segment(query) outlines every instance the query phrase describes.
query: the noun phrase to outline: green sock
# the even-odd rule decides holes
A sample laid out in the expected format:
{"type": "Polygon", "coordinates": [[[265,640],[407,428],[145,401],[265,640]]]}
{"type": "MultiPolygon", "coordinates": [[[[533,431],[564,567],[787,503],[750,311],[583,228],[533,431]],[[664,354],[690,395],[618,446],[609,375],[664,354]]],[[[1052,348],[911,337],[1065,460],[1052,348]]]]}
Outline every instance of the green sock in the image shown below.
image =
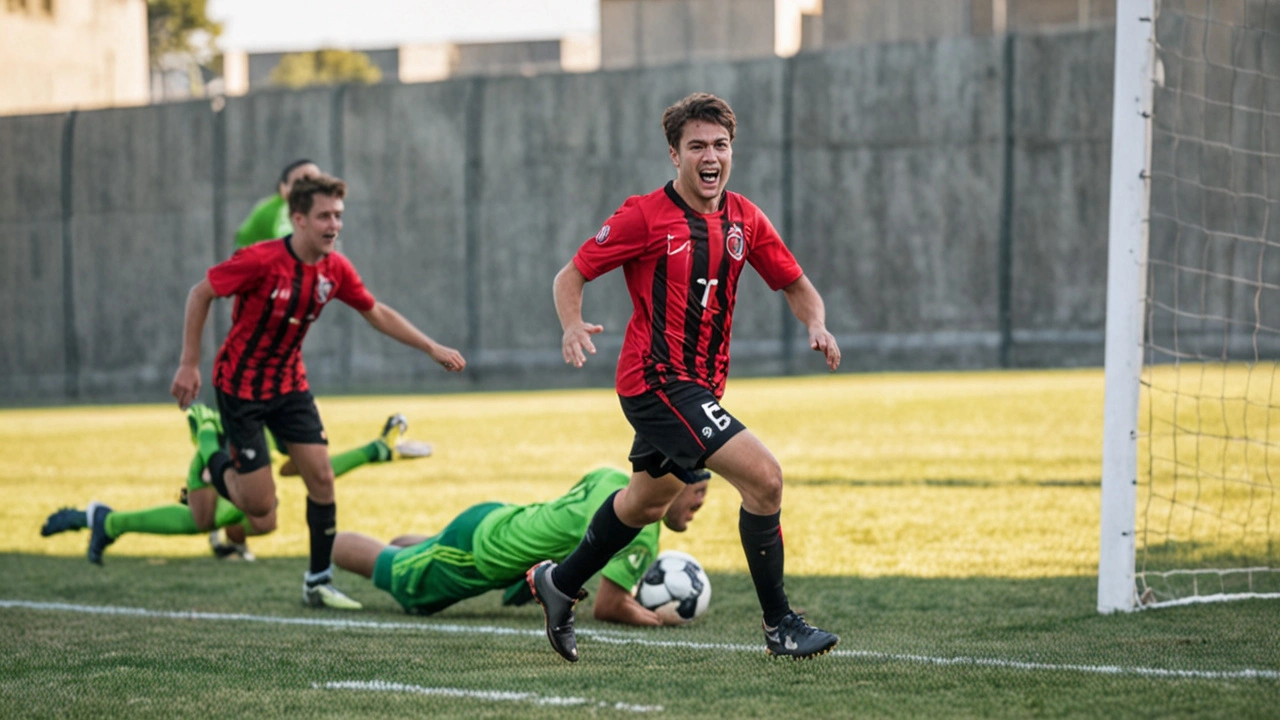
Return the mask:
{"type": "Polygon", "coordinates": [[[163,535],[191,535],[200,533],[188,507],[184,505],[175,503],[136,511],[114,511],[108,514],[105,520],[105,530],[107,535],[113,539],[130,532],[163,535]]]}
{"type": "Polygon", "coordinates": [[[336,478],[342,475],[368,463],[375,462],[384,462],[391,459],[391,450],[383,440],[377,439],[365,445],[331,457],[331,464],[336,478]]]}
{"type": "Polygon", "coordinates": [[[229,501],[219,496],[215,508],[215,527],[221,528],[236,524],[246,520],[246,517],[242,511],[237,508],[229,501]]]}
{"type": "Polygon", "coordinates": [[[198,451],[193,457],[190,464],[187,479],[187,489],[199,488],[204,483],[201,476],[206,465],[198,451]]]}
{"type": "Polygon", "coordinates": [[[201,424],[197,432],[197,442],[198,458],[202,463],[207,464],[210,457],[221,448],[218,438],[217,427],[209,423],[201,424]]]}

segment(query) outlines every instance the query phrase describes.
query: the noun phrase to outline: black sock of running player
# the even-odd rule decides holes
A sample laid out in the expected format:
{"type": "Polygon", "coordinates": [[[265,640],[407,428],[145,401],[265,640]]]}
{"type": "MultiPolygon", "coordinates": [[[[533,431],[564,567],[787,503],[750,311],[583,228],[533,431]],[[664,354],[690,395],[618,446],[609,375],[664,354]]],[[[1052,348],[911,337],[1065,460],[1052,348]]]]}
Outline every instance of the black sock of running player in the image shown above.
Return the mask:
{"type": "Polygon", "coordinates": [[[788,599],[784,590],[784,546],[780,523],[780,512],[764,516],[752,514],[740,508],[739,530],[749,569],[763,613],[765,623],[774,628],[790,610],[788,599]]]}
{"type": "Polygon", "coordinates": [[[613,507],[615,492],[605,501],[592,518],[583,539],[567,558],[554,569],[551,579],[556,588],[573,598],[588,579],[603,568],[616,553],[626,547],[639,533],[641,529],[628,526],[619,519],[613,507]]]}
{"type": "Polygon", "coordinates": [[[210,476],[210,481],[219,495],[229,501],[231,500],[225,480],[225,473],[231,463],[231,459],[227,452],[223,450],[217,450],[210,458],[207,465],[210,476]]]}
{"type": "Polygon", "coordinates": [[[332,567],[332,552],[336,535],[336,503],[317,504],[308,496],[306,504],[306,518],[310,533],[310,573],[317,576],[332,567]]]}

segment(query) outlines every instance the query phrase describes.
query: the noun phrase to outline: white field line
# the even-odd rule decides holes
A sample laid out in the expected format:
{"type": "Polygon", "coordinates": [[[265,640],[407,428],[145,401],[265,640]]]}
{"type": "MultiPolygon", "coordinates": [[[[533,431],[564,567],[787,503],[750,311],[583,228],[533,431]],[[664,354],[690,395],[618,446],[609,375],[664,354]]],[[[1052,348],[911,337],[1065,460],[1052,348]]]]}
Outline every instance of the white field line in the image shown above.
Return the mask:
{"type": "MultiPolygon", "coordinates": [[[[15,608],[33,610],[136,617],[310,626],[338,629],[364,629],[453,634],[477,634],[544,638],[544,629],[521,629],[506,627],[423,622],[394,622],[350,619],[285,617],[187,611],[159,611],[140,608],[85,605],[0,599],[0,608],[15,608]]],[[[823,657],[842,657],[946,666],[971,666],[1034,671],[1049,671],[1180,679],[1232,680],[1247,679],[1280,680],[1280,669],[1247,669],[1231,671],[1191,670],[1105,665],[1060,664],[973,657],[943,657],[858,650],[833,650],[823,657]]],[[[762,653],[760,644],[710,643],[646,638],[635,632],[585,629],[577,631],[578,637],[608,644],[732,653],[762,653]]]]}
{"type": "Polygon", "coordinates": [[[612,703],[577,697],[544,696],[531,692],[505,691],[482,691],[452,688],[427,687],[375,680],[371,681],[334,681],[312,684],[313,688],[329,690],[349,690],[387,692],[511,702],[528,702],[539,705],[566,706],[586,706],[632,712],[663,712],[662,705],[638,705],[620,702],[612,703]]]}

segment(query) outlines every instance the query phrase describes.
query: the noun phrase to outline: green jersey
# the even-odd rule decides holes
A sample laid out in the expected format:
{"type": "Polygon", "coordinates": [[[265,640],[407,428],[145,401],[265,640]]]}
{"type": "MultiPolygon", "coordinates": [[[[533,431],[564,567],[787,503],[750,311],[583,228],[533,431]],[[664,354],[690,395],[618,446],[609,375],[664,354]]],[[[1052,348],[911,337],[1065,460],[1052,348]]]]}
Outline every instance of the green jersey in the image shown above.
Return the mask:
{"type": "MultiPolygon", "coordinates": [[[[489,513],[476,528],[473,538],[473,552],[476,569],[485,576],[496,579],[506,579],[522,576],[529,567],[542,560],[549,559],[558,562],[564,559],[581,541],[594,514],[613,493],[627,485],[629,476],[612,468],[602,468],[587,474],[565,495],[544,503],[504,506],[489,513]]],[[[600,574],[628,591],[633,589],[658,553],[659,523],[645,526],[632,542],[612,558],[600,574]]]]}
{"type": "Polygon", "coordinates": [[[293,232],[289,214],[287,201],[277,193],[258,202],[236,232],[236,249],[247,247],[261,241],[285,237],[293,232]]]}

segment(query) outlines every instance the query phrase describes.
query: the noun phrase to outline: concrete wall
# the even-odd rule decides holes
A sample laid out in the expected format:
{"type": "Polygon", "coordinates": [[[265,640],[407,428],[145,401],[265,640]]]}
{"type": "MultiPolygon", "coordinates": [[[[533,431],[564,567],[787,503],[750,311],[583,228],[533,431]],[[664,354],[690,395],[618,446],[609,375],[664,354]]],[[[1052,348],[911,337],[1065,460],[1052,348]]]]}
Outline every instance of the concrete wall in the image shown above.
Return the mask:
{"type": "MultiPolygon", "coordinates": [[[[204,102],[74,115],[0,118],[0,304],[16,309],[0,327],[0,401],[10,403],[113,399],[163,401],[177,359],[185,294],[207,266],[229,255],[235,227],[257,200],[271,192],[281,166],[303,155],[350,181],[343,246],[374,292],[430,334],[466,352],[471,364],[463,376],[446,375],[421,355],[377,334],[344,305],[329,308],[306,342],[307,368],[318,392],[407,391],[609,384],[630,306],[619,272],[588,285],[585,315],[605,326],[600,357],[581,372],[563,366],[549,284],[554,274],[627,196],[655,189],[673,175],[659,123],[662,109],[694,89],[715,92],[732,102],[739,120],[732,185],[768,212],[827,301],[829,326],[842,342],[847,370],[1092,364],[1101,361],[1112,33],[1096,32],[854,47],[778,59],[670,65],[661,68],[257,93],[228,100],[219,113],[204,102]]],[[[740,293],[733,344],[735,375],[823,371],[781,297],[747,272],[740,293]]],[[[229,303],[220,303],[205,338],[205,366],[228,326],[229,303]]]]}
{"type": "Polygon", "coordinates": [[[60,0],[49,2],[0,3],[0,87],[0,115],[52,112],[80,108],[139,105],[150,101],[146,4],[145,0],[60,0]]]}

